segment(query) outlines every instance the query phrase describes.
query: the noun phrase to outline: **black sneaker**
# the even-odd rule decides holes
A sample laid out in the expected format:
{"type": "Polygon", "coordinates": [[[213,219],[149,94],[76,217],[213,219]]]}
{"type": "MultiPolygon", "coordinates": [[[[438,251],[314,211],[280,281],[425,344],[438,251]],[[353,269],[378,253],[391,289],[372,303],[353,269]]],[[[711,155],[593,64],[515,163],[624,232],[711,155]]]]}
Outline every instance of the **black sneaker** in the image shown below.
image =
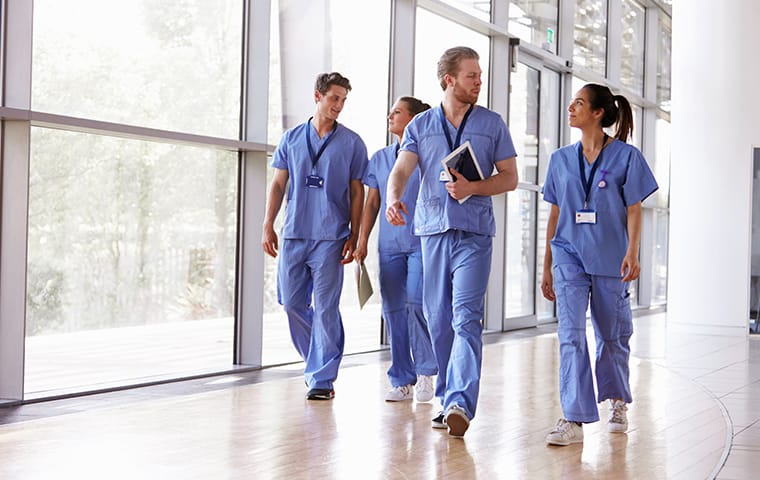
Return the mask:
{"type": "Polygon", "coordinates": [[[444,422],[444,411],[440,411],[437,416],[431,420],[431,422],[432,428],[439,429],[446,429],[447,427],[444,422]]]}
{"type": "Polygon", "coordinates": [[[308,391],[307,396],[307,400],[329,400],[333,399],[335,395],[335,391],[332,389],[325,389],[313,388],[308,391]]]}

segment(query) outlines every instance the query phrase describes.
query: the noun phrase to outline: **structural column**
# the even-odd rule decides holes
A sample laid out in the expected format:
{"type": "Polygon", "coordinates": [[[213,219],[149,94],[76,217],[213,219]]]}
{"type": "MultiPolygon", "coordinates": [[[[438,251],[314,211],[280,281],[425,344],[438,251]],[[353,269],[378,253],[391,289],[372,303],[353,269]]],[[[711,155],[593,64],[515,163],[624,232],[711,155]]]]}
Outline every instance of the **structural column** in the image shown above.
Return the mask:
{"type": "Polygon", "coordinates": [[[757,47],[760,43],[760,30],[756,25],[760,17],[760,4],[755,0],[735,0],[724,2],[709,0],[673,0],[672,91],[672,138],[669,260],[668,271],[668,324],[670,328],[708,334],[747,335],[749,318],[750,236],[752,205],[752,147],[760,147],[760,89],[756,80],[760,77],[760,64],[757,60],[757,47]]]}

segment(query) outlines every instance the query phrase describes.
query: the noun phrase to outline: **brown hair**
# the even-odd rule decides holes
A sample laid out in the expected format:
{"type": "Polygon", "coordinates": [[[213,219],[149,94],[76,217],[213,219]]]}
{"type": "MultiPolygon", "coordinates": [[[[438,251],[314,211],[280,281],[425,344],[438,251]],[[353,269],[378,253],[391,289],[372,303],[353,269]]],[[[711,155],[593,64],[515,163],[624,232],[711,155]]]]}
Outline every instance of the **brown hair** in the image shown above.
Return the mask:
{"type": "Polygon", "coordinates": [[[410,113],[414,116],[422,112],[431,108],[431,106],[414,97],[410,96],[403,96],[398,99],[399,102],[403,102],[406,106],[410,113]]]}
{"type": "Polygon", "coordinates": [[[474,49],[463,46],[459,46],[457,47],[453,47],[445,51],[438,61],[437,66],[437,74],[442,90],[446,89],[445,75],[449,75],[456,76],[459,72],[460,68],[459,65],[462,60],[467,59],[472,59],[479,60],[479,55],[474,49]]]}
{"type": "Polygon", "coordinates": [[[614,137],[625,142],[633,131],[633,117],[631,105],[625,97],[621,95],[613,95],[609,88],[599,84],[590,83],[585,85],[582,89],[587,91],[591,108],[595,110],[603,109],[604,111],[601,121],[601,125],[604,129],[617,123],[617,128],[614,137]]]}
{"type": "Polygon", "coordinates": [[[349,79],[336,72],[331,72],[329,73],[322,73],[317,75],[315,83],[315,90],[319,91],[321,94],[325,94],[329,89],[331,85],[336,85],[345,88],[349,91],[352,90],[349,79]]]}

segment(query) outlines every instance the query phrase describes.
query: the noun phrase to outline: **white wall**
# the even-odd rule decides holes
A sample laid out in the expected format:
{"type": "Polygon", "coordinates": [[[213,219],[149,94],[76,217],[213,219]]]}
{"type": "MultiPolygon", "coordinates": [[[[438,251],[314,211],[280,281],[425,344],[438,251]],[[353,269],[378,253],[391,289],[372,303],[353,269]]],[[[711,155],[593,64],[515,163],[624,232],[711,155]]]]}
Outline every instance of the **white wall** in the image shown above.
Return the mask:
{"type": "Polygon", "coordinates": [[[757,81],[760,76],[757,54],[760,47],[760,3],[755,0],[736,0],[721,2],[710,0],[674,0],[673,5],[672,103],[672,141],[668,316],[669,327],[700,333],[743,335],[748,334],[752,147],[760,145],[760,85],[757,81]]]}

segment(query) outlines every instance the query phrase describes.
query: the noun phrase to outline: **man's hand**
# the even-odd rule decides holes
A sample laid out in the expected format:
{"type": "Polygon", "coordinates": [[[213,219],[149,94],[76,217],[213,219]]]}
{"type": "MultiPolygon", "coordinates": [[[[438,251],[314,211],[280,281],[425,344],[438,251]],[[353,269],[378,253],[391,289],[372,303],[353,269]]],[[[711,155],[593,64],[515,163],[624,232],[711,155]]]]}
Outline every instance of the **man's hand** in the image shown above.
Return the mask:
{"type": "Polygon", "coordinates": [[[453,178],[453,182],[446,182],[445,187],[451,197],[457,200],[459,200],[473,194],[473,183],[453,169],[449,167],[449,171],[453,178]]]}
{"type": "Polygon", "coordinates": [[[408,216],[408,211],[406,206],[403,202],[399,200],[387,206],[385,214],[386,218],[391,225],[398,226],[404,225],[406,224],[402,213],[408,216]]]}
{"type": "Polygon", "coordinates": [[[354,259],[354,252],[356,248],[356,238],[352,236],[345,241],[342,251],[342,255],[341,264],[345,265],[352,262],[354,259]]]}
{"type": "Polygon", "coordinates": [[[272,226],[265,226],[262,233],[262,245],[264,252],[272,257],[276,259],[278,251],[278,238],[272,226]]]}

